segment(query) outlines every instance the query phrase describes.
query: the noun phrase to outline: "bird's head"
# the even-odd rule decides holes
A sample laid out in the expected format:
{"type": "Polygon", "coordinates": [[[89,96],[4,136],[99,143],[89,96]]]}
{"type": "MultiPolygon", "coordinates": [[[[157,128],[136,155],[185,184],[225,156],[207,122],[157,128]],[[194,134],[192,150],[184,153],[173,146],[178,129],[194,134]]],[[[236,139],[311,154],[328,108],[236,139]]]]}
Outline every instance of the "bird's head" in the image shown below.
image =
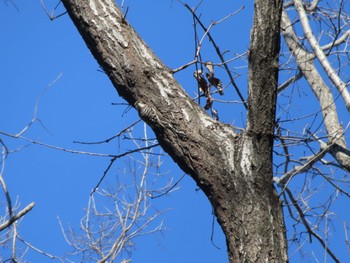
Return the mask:
{"type": "Polygon", "coordinates": [[[209,61],[208,60],[205,64],[205,66],[211,74],[212,72],[213,74],[213,63],[209,61]]]}
{"type": "Polygon", "coordinates": [[[199,70],[194,71],[193,75],[197,80],[201,78],[202,74],[202,70],[199,69],[199,70]]]}

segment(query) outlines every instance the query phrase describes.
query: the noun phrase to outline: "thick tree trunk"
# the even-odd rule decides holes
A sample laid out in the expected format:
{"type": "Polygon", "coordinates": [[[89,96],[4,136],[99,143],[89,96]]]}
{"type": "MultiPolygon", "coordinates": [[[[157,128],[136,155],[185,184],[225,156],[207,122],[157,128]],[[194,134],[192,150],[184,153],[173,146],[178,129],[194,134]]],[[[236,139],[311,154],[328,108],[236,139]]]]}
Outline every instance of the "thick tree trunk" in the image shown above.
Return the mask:
{"type": "Polygon", "coordinates": [[[71,18],[94,56],[110,78],[119,94],[138,111],[140,116],[154,131],[162,147],[184,171],[190,175],[204,192],[214,207],[216,215],[226,237],[230,262],[287,262],[287,253],[282,209],[272,184],[272,151],[278,64],[279,40],[279,26],[281,1],[256,0],[256,10],[249,64],[250,69],[248,125],[246,133],[238,134],[229,126],[214,120],[192,100],[175,80],[167,67],[162,64],[127,22],[123,19],[123,15],[112,0],[62,0],[71,18]]]}

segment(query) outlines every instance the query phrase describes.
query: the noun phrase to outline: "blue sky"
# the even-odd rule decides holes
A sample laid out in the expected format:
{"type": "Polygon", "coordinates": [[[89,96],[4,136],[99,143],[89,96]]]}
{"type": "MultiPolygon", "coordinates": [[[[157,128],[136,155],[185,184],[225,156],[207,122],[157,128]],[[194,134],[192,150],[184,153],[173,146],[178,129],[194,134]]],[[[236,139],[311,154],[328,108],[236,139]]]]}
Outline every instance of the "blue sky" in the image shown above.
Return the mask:
{"type": "MultiPolygon", "coordinates": [[[[105,75],[99,71],[99,67],[67,15],[53,21],[49,20],[38,1],[15,1],[18,10],[9,2],[0,2],[0,31],[3,40],[0,44],[0,79],[1,83],[0,112],[2,117],[0,131],[15,134],[22,130],[32,119],[36,102],[42,92],[47,89],[41,98],[37,114],[44,126],[37,122],[22,136],[52,145],[76,150],[117,154],[133,147],[130,142],[122,140],[97,146],[75,145],[73,141],[97,141],[107,139],[138,119],[133,110],[126,111],[127,106],[115,106],[110,103],[123,103],[105,75]]],[[[56,256],[62,256],[70,251],[61,232],[57,217],[61,219],[63,226],[78,228],[91,191],[96,185],[111,160],[105,158],[67,153],[36,145],[31,145],[26,141],[0,136],[10,150],[21,150],[9,154],[6,164],[5,177],[12,199],[19,200],[21,208],[33,201],[37,204],[20,224],[19,230],[22,237],[33,245],[56,256]]],[[[221,230],[215,225],[214,243],[222,249],[218,249],[211,244],[212,220],[211,207],[206,198],[187,175],[179,184],[180,189],[167,196],[154,200],[154,207],[160,210],[170,209],[160,216],[165,225],[164,232],[135,240],[136,246],[132,257],[134,262],[227,262],[225,243],[221,230]]],[[[175,0],[157,1],[124,1],[129,8],[127,18],[157,55],[172,69],[193,60],[193,37],[192,18],[188,11],[175,0]]],[[[229,20],[215,27],[212,32],[222,50],[230,50],[229,55],[245,52],[249,45],[252,4],[247,1],[231,2],[223,1],[205,1],[201,7],[203,20],[208,26],[212,20],[218,20],[245,4],[245,9],[229,20]]],[[[237,125],[244,123],[245,113],[242,105],[234,105],[227,111],[224,105],[217,104],[221,120],[237,125]]],[[[169,158],[164,157],[162,184],[172,178],[177,181],[183,174],[169,158]]],[[[175,75],[191,96],[197,90],[191,69],[175,75]]],[[[243,76],[236,81],[246,96],[246,68],[243,60],[234,61],[235,72],[243,76]]],[[[114,184],[116,174],[127,166],[127,158],[117,161],[106,177],[106,183],[114,184]]],[[[205,40],[203,48],[203,60],[217,60],[210,43],[205,40]]],[[[49,262],[48,258],[30,250],[25,258],[30,262],[49,262]]],[[[227,100],[238,100],[233,88],[229,88],[225,94],[227,100]]],[[[190,6],[194,6],[198,1],[188,1],[190,6]]],[[[1,194],[0,209],[5,204],[1,194]]],[[[136,130],[141,131],[143,127],[139,125],[136,130]]],[[[62,7],[56,13],[64,11],[62,7]]]]}

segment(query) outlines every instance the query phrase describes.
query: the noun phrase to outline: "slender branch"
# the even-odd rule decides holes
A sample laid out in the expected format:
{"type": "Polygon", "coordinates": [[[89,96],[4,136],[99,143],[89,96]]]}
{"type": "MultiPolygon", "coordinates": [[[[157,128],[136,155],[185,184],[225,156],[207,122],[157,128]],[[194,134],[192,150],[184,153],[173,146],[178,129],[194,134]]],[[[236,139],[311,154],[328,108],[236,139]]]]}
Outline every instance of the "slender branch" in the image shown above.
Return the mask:
{"type": "Polygon", "coordinates": [[[0,231],[1,231],[12,225],[15,222],[26,214],[34,207],[35,203],[33,202],[32,202],[19,212],[8,219],[7,221],[0,225],[0,231]]]}
{"type": "Polygon", "coordinates": [[[317,6],[320,1],[321,0],[314,0],[312,3],[307,6],[306,5],[306,10],[309,12],[316,10],[317,6]]]}
{"type": "MultiPolygon", "coordinates": [[[[223,63],[225,62],[225,60],[220,50],[210,33],[208,32],[208,37],[212,44],[213,44],[214,48],[222,63],[228,75],[230,80],[236,91],[239,97],[243,103],[244,106],[247,110],[247,105],[246,101],[240,91],[239,88],[235,82],[233,77],[227,65],[228,64],[223,63]]],[[[188,4],[185,3],[184,6],[191,12],[193,16],[205,32],[207,32],[208,30],[204,25],[196,14],[195,11],[190,8],[188,4]]],[[[240,9],[235,12],[236,13],[240,11],[245,7],[243,5],[240,9]]]]}
{"type": "Polygon", "coordinates": [[[140,122],[141,122],[141,119],[138,120],[125,128],[121,131],[115,135],[105,140],[101,141],[93,142],[89,142],[73,141],[73,143],[82,144],[92,145],[93,144],[98,144],[107,143],[114,139],[119,137],[123,134],[126,133],[133,127],[140,122]]]}
{"type": "Polygon", "coordinates": [[[33,116],[31,120],[20,132],[15,135],[17,137],[19,137],[29,129],[36,121],[40,122],[40,123],[45,130],[47,131],[46,127],[45,126],[41,121],[41,120],[37,118],[38,110],[41,100],[45,93],[51,88],[60,80],[63,75],[63,73],[61,73],[40,93],[38,97],[35,105],[34,110],[33,116]]]}
{"type": "Polygon", "coordinates": [[[210,239],[213,246],[216,248],[220,250],[221,248],[214,243],[215,223],[215,212],[213,206],[212,209],[212,216],[211,231],[211,235],[210,239]]]}
{"type": "Polygon", "coordinates": [[[64,263],[64,261],[58,257],[48,253],[34,246],[30,243],[26,241],[21,237],[18,235],[17,234],[17,238],[27,246],[31,249],[51,259],[55,259],[63,263],[64,263]]]}
{"type": "Polygon", "coordinates": [[[58,7],[61,3],[61,1],[59,0],[57,4],[53,10],[51,11],[51,15],[48,11],[44,3],[43,4],[43,0],[40,0],[42,6],[44,10],[44,11],[48,17],[49,17],[51,21],[60,17],[68,13],[67,12],[67,11],[64,12],[56,16],[55,17],[54,13],[58,7]]]}
{"type": "Polygon", "coordinates": [[[30,143],[46,147],[52,149],[56,150],[70,153],[75,154],[80,154],[84,155],[102,157],[115,158],[117,159],[127,155],[133,153],[144,150],[147,150],[154,147],[159,146],[159,144],[154,145],[140,149],[134,149],[118,155],[112,154],[99,153],[82,151],[73,150],[61,147],[48,144],[33,140],[22,136],[18,136],[1,131],[0,130],[0,134],[13,138],[17,138],[30,142],[30,143]]]}
{"type": "Polygon", "coordinates": [[[334,99],[332,93],[323,80],[321,75],[316,68],[315,64],[312,60],[314,55],[307,52],[300,43],[298,38],[292,26],[292,23],[286,11],[283,9],[281,24],[282,29],[281,32],[288,46],[296,60],[299,68],[305,78],[308,82],[315,96],[319,102],[323,118],[323,122],[327,131],[329,141],[333,141],[336,134],[343,136],[337,136],[336,147],[333,147],[330,152],[332,155],[342,167],[348,171],[350,170],[350,157],[340,151],[340,148],[348,149],[346,143],[342,126],[340,124],[335,103],[336,99],[335,97],[334,99]]]}
{"type": "Polygon", "coordinates": [[[301,79],[303,75],[300,70],[296,75],[290,78],[283,83],[278,87],[278,93],[282,92],[283,91],[293,83],[294,83],[300,79],[301,79]]]}
{"type": "Polygon", "coordinates": [[[336,87],[340,93],[342,97],[349,112],[350,112],[350,94],[347,89],[346,85],[340,78],[329,62],[327,58],[322,49],[318,43],[313,33],[308,20],[307,15],[304,8],[301,0],[293,0],[295,8],[298,13],[305,35],[307,39],[315,53],[323,68],[332,82],[336,87]]]}
{"type": "Polygon", "coordinates": [[[123,153],[122,154],[113,156],[113,157],[110,162],[110,163],[104,172],[98,183],[94,188],[90,194],[90,195],[94,194],[100,185],[110,169],[115,161],[120,158],[133,153],[138,152],[142,152],[142,151],[151,149],[155,147],[159,146],[159,144],[154,144],[154,145],[143,147],[142,147],[123,153]]]}
{"type": "Polygon", "coordinates": [[[173,74],[178,72],[198,62],[197,59],[195,59],[191,61],[186,64],[179,67],[175,69],[172,69],[171,71],[173,74]]]}
{"type": "MultiPolygon", "coordinates": [[[[132,233],[127,237],[128,233],[136,223],[138,218],[140,215],[141,205],[146,197],[146,193],[144,190],[146,182],[146,176],[148,172],[149,166],[149,154],[143,154],[144,162],[144,167],[141,179],[137,189],[137,197],[135,205],[133,207],[133,214],[130,222],[127,226],[127,220],[119,219],[125,222],[125,224],[122,224],[122,232],[120,236],[115,240],[109,252],[103,258],[98,261],[98,263],[102,263],[106,262],[110,257],[113,262],[113,260],[123,247],[125,242],[126,242],[126,238],[131,238],[136,235],[139,231],[143,230],[157,215],[152,218],[148,219],[142,226],[140,226],[132,233]]],[[[140,147],[135,140],[135,144],[140,148],[138,149],[152,147],[148,145],[147,137],[148,138],[146,130],[146,124],[144,124],[145,143],[145,147],[140,147]]],[[[120,211],[118,216],[122,217],[120,211]]],[[[130,217],[127,214],[126,219],[130,217]]]]}
{"type": "Polygon", "coordinates": [[[324,155],[328,152],[332,145],[331,143],[330,145],[326,145],[328,146],[324,148],[321,148],[319,152],[309,157],[303,157],[303,159],[307,160],[303,165],[294,167],[292,170],[284,174],[281,178],[275,177],[273,178],[276,184],[284,189],[286,189],[287,185],[294,176],[308,170],[318,161],[323,158],[324,155]]]}
{"type": "Polygon", "coordinates": [[[90,196],[94,194],[97,190],[100,185],[110,169],[115,161],[116,161],[116,158],[112,158],[110,161],[109,165],[107,167],[103,173],[103,174],[99,181],[90,194],[90,196]]]}
{"type": "Polygon", "coordinates": [[[155,199],[163,196],[166,195],[174,189],[181,181],[185,176],[187,174],[183,174],[178,181],[163,193],[156,196],[151,196],[151,199],[155,199]]]}
{"type": "Polygon", "coordinates": [[[322,246],[335,262],[339,263],[341,262],[330,249],[326,243],[320,235],[319,235],[314,231],[311,228],[307,222],[305,218],[305,215],[295,199],[292,194],[288,187],[284,187],[286,188],[284,190],[287,192],[288,196],[291,200],[293,205],[296,209],[303,223],[303,224],[307,230],[310,237],[310,242],[312,242],[311,239],[311,235],[315,237],[320,243],[322,246]]]}
{"type": "Polygon", "coordinates": [[[345,242],[347,246],[349,255],[350,255],[350,245],[349,241],[347,228],[346,223],[346,222],[343,223],[344,227],[345,237],[345,242]]]}
{"type": "Polygon", "coordinates": [[[14,135],[6,132],[0,131],[0,134],[5,135],[5,136],[17,139],[18,138],[36,145],[44,146],[45,147],[56,150],[71,153],[76,154],[80,154],[92,156],[105,157],[114,157],[116,156],[112,154],[108,154],[89,152],[73,150],[65,148],[52,145],[44,143],[37,141],[21,136],[14,135]]]}
{"type": "Polygon", "coordinates": [[[12,259],[16,259],[16,249],[17,245],[16,247],[17,241],[17,224],[15,220],[13,223],[12,239],[12,259]]]}
{"type": "MultiPolygon", "coordinates": [[[[7,158],[8,150],[6,146],[2,140],[0,138],[0,143],[3,147],[2,152],[2,163],[0,175],[0,183],[6,197],[7,202],[8,212],[11,219],[13,215],[12,207],[12,203],[11,198],[4,179],[3,176],[5,168],[6,158],[7,158]]],[[[1,232],[1,228],[0,230],[1,232]]]]}
{"type": "Polygon", "coordinates": [[[20,10],[16,4],[15,5],[14,1],[10,0],[4,0],[4,1],[7,6],[9,1],[18,12],[20,10]]]}
{"type": "Polygon", "coordinates": [[[334,47],[338,46],[345,42],[350,36],[350,30],[349,30],[345,32],[342,36],[337,39],[336,39],[332,42],[325,45],[320,48],[325,51],[325,50],[329,50],[330,53],[330,50],[334,47]]]}

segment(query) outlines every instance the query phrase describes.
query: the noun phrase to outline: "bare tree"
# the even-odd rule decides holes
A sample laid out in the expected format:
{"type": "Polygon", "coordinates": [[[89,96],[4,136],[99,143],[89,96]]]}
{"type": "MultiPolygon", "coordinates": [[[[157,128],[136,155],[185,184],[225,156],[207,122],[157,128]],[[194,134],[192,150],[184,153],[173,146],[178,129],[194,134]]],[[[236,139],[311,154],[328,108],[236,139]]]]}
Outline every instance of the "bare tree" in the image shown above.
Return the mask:
{"type": "MultiPolygon", "coordinates": [[[[73,249],[67,260],[74,263],[76,258],[84,262],[119,262],[124,261],[128,263],[136,238],[145,235],[153,234],[162,230],[162,221],[157,220],[158,216],[165,211],[159,211],[151,206],[150,199],[160,194],[171,192],[175,188],[170,188],[171,180],[162,188],[158,188],[157,177],[162,176],[157,172],[152,177],[152,172],[160,166],[161,159],[150,150],[141,152],[141,158],[129,156],[130,160],[129,171],[122,170],[118,172],[112,186],[111,181],[100,190],[94,189],[90,196],[86,213],[80,223],[80,230],[76,231],[72,228],[67,232],[61,224],[62,230],[67,242],[73,249]]],[[[129,134],[138,149],[146,147],[153,142],[148,139],[146,126],[144,123],[144,138],[139,142],[129,134]]]]}
{"type": "Polygon", "coordinates": [[[122,259],[127,263],[136,239],[141,236],[162,231],[162,221],[157,217],[165,211],[152,207],[150,200],[172,192],[177,189],[171,178],[167,177],[166,182],[161,183],[160,177],[163,177],[159,170],[164,156],[163,152],[157,153],[153,151],[159,145],[155,139],[148,138],[146,125],[143,123],[144,138],[135,138],[132,132],[136,125],[142,122],[138,120],[113,136],[100,142],[75,142],[82,144],[103,144],[124,136],[124,140],[130,140],[135,145],[135,149],[116,155],[79,151],[46,144],[39,141],[31,140],[23,136],[25,132],[29,130],[31,125],[38,120],[36,116],[38,103],[36,104],[34,117],[19,134],[11,134],[0,131],[0,135],[22,140],[51,149],[76,154],[110,158],[111,161],[100,180],[90,194],[86,215],[82,218],[78,232],[70,227],[67,231],[59,219],[63,234],[68,244],[72,247],[73,251],[62,257],[56,256],[33,245],[30,241],[26,240],[18,233],[20,220],[34,207],[34,201],[18,212],[20,206],[17,200],[14,205],[4,179],[6,158],[8,154],[8,150],[4,143],[0,141],[3,147],[0,178],[0,183],[5,194],[6,200],[4,215],[0,219],[0,245],[9,253],[0,258],[3,262],[25,262],[27,251],[32,250],[46,257],[62,262],[73,262],[77,259],[87,262],[114,262],[122,259]],[[123,157],[129,160],[129,170],[123,169],[118,170],[112,185],[110,181],[102,181],[111,168],[114,162],[123,157]],[[137,159],[136,153],[142,157],[137,159]]]}
{"type": "MultiPolygon", "coordinates": [[[[332,55],[340,60],[341,55],[348,59],[347,45],[348,37],[349,18],[344,8],[344,1],[340,2],[338,8],[332,6],[328,9],[320,5],[319,1],[304,3],[298,0],[282,5],[282,1],[255,1],[254,16],[248,58],[248,100],[244,102],[247,107],[246,128],[239,133],[229,126],[212,119],[188,96],[172,76],[172,72],[159,60],[139,37],[125,19],[125,15],[118,9],[113,1],[99,0],[88,2],[63,0],[64,6],[92,53],[111,80],[119,94],[138,111],[140,116],[154,131],[160,144],[181,168],[194,179],[213,205],[217,218],[226,236],[229,258],[231,262],[251,262],[255,261],[284,262],[288,261],[284,222],[281,204],[272,184],[273,170],[273,146],[274,138],[278,139],[284,160],[278,167],[284,166],[284,171],[280,174],[275,174],[274,180],[281,189],[281,195],[285,197],[291,213],[296,213],[298,222],[302,222],[310,236],[315,236],[334,260],[338,260],[326,244],[324,240],[314,229],[305,218],[307,212],[300,203],[302,198],[295,198],[287,185],[296,174],[316,171],[335,187],[336,191],[345,192],[321,171],[316,168],[316,164],[331,164],[324,159],[326,154],[332,155],[336,162],[332,164],[349,172],[349,152],[345,140],[345,133],[338,119],[334,100],[328,87],[324,82],[324,76],[328,77],[349,110],[349,97],[346,84],[340,77],[342,61],[337,71],[328,58],[332,55]],[[291,137],[283,122],[275,120],[277,94],[282,92],[303,76],[307,80],[319,103],[327,136],[322,138],[310,129],[299,138],[291,137]],[[331,42],[321,47],[310,26],[308,17],[322,17],[321,23],[328,19],[333,30],[326,33],[331,42]],[[300,72],[278,87],[278,71],[291,64],[294,60],[300,72]],[[304,145],[309,146],[311,155],[292,160],[289,151],[291,146],[304,145]],[[279,66],[280,38],[280,30],[291,53],[290,59],[279,66]],[[306,38],[297,37],[293,28],[300,23],[306,38]],[[288,13],[290,9],[295,10],[298,17],[294,23],[289,20],[288,13]],[[314,66],[314,59],[319,60],[325,74],[320,74],[320,69],[314,66]],[[343,46],[343,52],[332,52],[334,48],[343,46]],[[320,146],[318,151],[313,150],[316,141],[320,146]],[[293,161],[299,165],[290,168],[293,161]],[[301,38],[305,44],[301,44],[301,38]]],[[[195,75],[199,86],[207,98],[206,109],[212,108],[212,102],[201,71],[196,70],[195,75]]],[[[200,21],[193,10],[194,16],[202,26],[200,21]]],[[[232,79],[231,84],[237,87],[232,79]]]]}
{"type": "Polygon", "coordinates": [[[191,175],[212,203],[219,222],[226,236],[230,262],[246,262],[255,261],[259,258],[271,262],[287,262],[287,254],[285,232],[281,206],[272,184],[272,151],[274,131],[275,106],[277,93],[280,15],[283,2],[256,1],[254,24],[251,35],[251,44],[249,56],[249,91],[247,129],[239,135],[229,126],[212,119],[190,98],[173,77],[170,70],[160,62],[127,22],[114,2],[109,0],[95,1],[69,1],[62,1],[68,13],[93,54],[113,83],[120,95],[139,112],[140,117],[153,129],[161,146],[185,172],[191,175]]]}

